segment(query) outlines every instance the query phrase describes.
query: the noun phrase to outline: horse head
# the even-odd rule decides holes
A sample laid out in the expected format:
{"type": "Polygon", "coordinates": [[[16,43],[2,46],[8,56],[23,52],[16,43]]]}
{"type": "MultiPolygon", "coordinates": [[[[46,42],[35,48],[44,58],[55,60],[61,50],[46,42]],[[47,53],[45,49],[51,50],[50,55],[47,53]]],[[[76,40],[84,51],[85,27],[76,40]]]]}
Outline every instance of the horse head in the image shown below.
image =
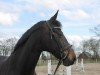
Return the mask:
{"type": "Polygon", "coordinates": [[[72,44],[71,46],[65,37],[62,31],[61,30],[61,26],[62,26],[60,22],[55,19],[57,19],[58,11],[57,11],[55,15],[50,18],[49,20],[45,21],[45,25],[43,27],[42,33],[43,37],[40,38],[42,38],[42,42],[41,42],[43,46],[42,45],[43,49],[43,50],[47,51],[53,54],[57,59],[62,60],[63,64],[63,65],[67,66],[71,65],[75,62],[76,58],[75,52],[74,51],[72,47],[72,44]]]}

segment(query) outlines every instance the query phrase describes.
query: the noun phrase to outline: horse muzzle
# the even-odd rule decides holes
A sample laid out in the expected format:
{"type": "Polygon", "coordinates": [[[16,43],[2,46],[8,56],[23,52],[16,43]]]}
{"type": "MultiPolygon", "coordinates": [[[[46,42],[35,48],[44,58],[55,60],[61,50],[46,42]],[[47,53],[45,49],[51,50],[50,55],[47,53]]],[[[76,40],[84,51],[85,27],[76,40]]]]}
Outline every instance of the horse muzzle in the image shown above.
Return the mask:
{"type": "Polygon", "coordinates": [[[76,59],[71,60],[67,58],[68,59],[63,60],[63,64],[64,66],[68,66],[73,65],[76,59]]]}

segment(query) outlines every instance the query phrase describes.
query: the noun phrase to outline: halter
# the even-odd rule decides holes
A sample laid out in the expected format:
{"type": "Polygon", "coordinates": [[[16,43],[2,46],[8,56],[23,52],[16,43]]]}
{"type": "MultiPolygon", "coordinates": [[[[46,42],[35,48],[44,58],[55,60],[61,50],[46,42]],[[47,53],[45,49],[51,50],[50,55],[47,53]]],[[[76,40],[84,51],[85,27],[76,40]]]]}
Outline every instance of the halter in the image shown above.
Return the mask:
{"type": "Polygon", "coordinates": [[[73,45],[68,45],[66,50],[68,50],[68,54],[67,55],[63,52],[66,51],[64,49],[64,45],[63,48],[60,42],[57,37],[53,34],[53,32],[54,34],[53,29],[60,29],[60,27],[52,27],[54,28],[51,27],[49,22],[47,20],[46,23],[48,26],[50,30],[50,38],[55,40],[59,48],[60,50],[61,48],[61,59],[59,59],[59,61],[53,75],[55,75],[59,67],[63,61],[63,60],[67,59],[67,58],[69,54],[70,49],[72,46],[73,45]]]}

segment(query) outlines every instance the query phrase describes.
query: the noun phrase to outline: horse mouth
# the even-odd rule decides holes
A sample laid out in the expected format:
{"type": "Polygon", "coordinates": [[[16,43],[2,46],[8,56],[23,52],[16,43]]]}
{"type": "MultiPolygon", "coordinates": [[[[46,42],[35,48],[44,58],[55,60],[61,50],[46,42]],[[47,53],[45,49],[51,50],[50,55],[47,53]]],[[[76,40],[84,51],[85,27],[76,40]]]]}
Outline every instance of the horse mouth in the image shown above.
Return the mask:
{"type": "Polygon", "coordinates": [[[64,66],[69,66],[74,64],[74,61],[70,60],[64,60],[63,63],[64,66]]]}

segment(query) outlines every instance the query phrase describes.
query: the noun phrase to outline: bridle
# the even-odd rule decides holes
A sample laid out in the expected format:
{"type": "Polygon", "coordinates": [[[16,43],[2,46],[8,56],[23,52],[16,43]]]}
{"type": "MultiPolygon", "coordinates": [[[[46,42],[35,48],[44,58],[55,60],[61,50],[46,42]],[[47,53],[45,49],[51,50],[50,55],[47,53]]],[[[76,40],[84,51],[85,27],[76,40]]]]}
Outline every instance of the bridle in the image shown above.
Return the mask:
{"type": "Polygon", "coordinates": [[[49,30],[50,28],[50,38],[55,40],[58,46],[61,51],[61,59],[59,59],[59,61],[53,75],[55,75],[59,67],[63,61],[63,60],[67,59],[70,52],[70,47],[71,49],[72,45],[68,45],[66,50],[68,51],[67,55],[63,52],[65,52],[64,47],[65,46],[62,46],[60,41],[58,39],[53,33],[54,33],[53,29],[61,28],[59,27],[53,27],[52,29],[50,22],[48,21],[46,21],[46,25],[47,23],[49,30]]]}

